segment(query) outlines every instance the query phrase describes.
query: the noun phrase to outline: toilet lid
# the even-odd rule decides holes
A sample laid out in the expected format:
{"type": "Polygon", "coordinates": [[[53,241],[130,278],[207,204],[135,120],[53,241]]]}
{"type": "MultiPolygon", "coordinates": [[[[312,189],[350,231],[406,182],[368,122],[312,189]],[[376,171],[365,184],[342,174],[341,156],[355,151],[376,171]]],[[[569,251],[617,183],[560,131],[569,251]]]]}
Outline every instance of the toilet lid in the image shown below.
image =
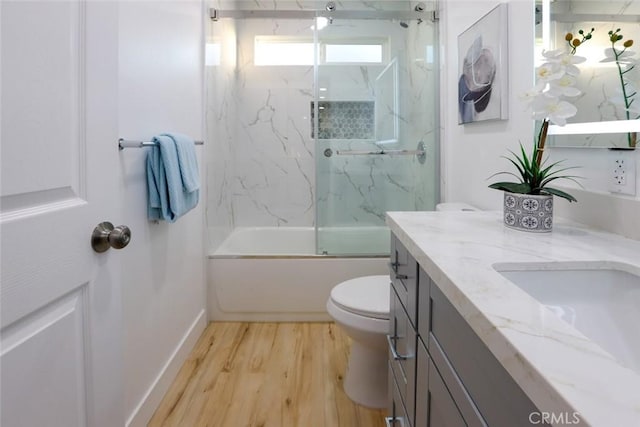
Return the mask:
{"type": "Polygon", "coordinates": [[[388,275],[378,275],[360,277],[348,280],[337,285],[333,288],[330,295],[333,302],[344,310],[360,315],[380,319],[389,319],[390,307],[390,279],[388,275]]]}

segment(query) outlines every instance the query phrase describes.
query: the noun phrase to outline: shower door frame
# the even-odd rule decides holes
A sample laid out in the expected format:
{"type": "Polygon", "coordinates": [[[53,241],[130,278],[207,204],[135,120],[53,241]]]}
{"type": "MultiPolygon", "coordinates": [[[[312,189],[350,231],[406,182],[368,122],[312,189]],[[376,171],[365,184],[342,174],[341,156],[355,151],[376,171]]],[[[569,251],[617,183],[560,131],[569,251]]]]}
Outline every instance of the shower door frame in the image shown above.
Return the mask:
{"type": "MultiPolygon", "coordinates": [[[[374,20],[378,21],[385,20],[429,22],[434,23],[438,21],[438,1],[430,1],[429,6],[432,10],[419,10],[419,6],[412,10],[401,11],[365,10],[315,10],[311,9],[297,10],[261,10],[241,9],[229,10],[209,8],[209,16],[212,21],[228,18],[233,19],[262,19],[303,20],[307,19],[311,22],[315,22],[316,18],[324,17],[330,20],[374,20]]],[[[318,130],[318,105],[320,100],[318,79],[319,69],[319,43],[318,32],[316,28],[313,33],[314,47],[314,88],[313,86],[315,110],[313,128],[318,130]]],[[[317,195],[318,183],[317,173],[318,169],[316,158],[315,163],[315,174],[314,191],[315,195],[314,206],[315,211],[314,218],[315,245],[317,254],[343,257],[380,256],[387,256],[382,254],[359,254],[355,253],[343,254],[334,254],[320,253],[318,246],[318,199],[317,195]]],[[[440,143],[438,134],[436,134],[436,151],[429,154],[435,157],[435,169],[433,174],[438,180],[439,172],[440,143]]],[[[437,31],[434,53],[435,71],[440,74],[440,65],[439,50],[437,46],[437,31]]],[[[434,185],[434,194],[435,202],[439,201],[440,185],[439,180],[434,185]]],[[[439,106],[435,109],[434,118],[435,123],[439,123],[439,106]]],[[[434,98],[439,100],[439,87],[436,83],[434,90],[434,98]]],[[[312,139],[317,147],[318,131],[312,139]]],[[[435,132],[439,133],[439,126],[436,126],[435,132]]]]}
{"type": "MultiPolygon", "coordinates": [[[[316,254],[323,255],[345,257],[371,257],[388,256],[388,244],[384,253],[367,251],[356,252],[347,250],[343,252],[323,250],[321,246],[322,241],[321,234],[319,197],[318,193],[320,180],[318,176],[319,169],[318,164],[322,154],[319,148],[319,120],[320,87],[319,76],[321,67],[326,64],[318,63],[319,56],[317,51],[314,66],[314,110],[313,127],[316,131],[313,140],[316,147],[315,156],[315,174],[316,178],[315,187],[315,234],[316,254]]],[[[399,21],[402,27],[408,28],[402,23],[406,21],[429,22],[429,25],[434,25],[438,22],[437,2],[433,2],[434,11],[420,11],[416,10],[408,12],[402,11],[339,11],[342,13],[320,11],[317,16],[328,17],[338,21],[339,19],[350,20],[399,21]]],[[[438,203],[440,196],[440,128],[438,124],[440,121],[439,102],[434,109],[433,115],[434,125],[433,132],[435,140],[435,150],[428,154],[434,159],[433,180],[433,206],[438,203]]],[[[409,143],[399,150],[387,150],[383,148],[380,152],[362,151],[355,150],[350,152],[335,150],[333,154],[351,154],[359,156],[394,154],[404,156],[411,156],[415,155],[422,164],[424,160],[424,145],[422,141],[416,140],[414,145],[409,143]]],[[[433,67],[438,77],[441,71],[438,44],[438,35],[436,27],[433,36],[433,67]]],[[[395,62],[395,72],[394,76],[396,87],[394,111],[398,112],[398,73],[397,69],[398,59],[392,51],[387,65],[387,69],[395,62]]],[[[317,50],[322,42],[319,38],[319,31],[314,31],[314,44],[317,50]]],[[[436,81],[433,88],[434,99],[439,99],[439,86],[436,81]]],[[[375,145],[391,142],[383,139],[374,141],[375,145]]],[[[398,129],[396,129],[396,137],[395,142],[399,142],[397,137],[398,129]]],[[[412,126],[408,122],[405,126],[412,126]]]]}

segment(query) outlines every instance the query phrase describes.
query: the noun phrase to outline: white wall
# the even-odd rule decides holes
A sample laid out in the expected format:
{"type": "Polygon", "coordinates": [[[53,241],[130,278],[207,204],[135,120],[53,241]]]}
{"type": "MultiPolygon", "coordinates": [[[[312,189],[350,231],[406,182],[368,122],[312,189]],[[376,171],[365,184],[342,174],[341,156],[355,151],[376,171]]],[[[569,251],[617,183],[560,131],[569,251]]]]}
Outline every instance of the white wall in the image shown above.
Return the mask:
{"type": "MultiPolygon", "coordinates": [[[[508,0],[509,14],[509,119],[504,121],[483,122],[458,126],[457,91],[458,62],[457,57],[457,37],[466,29],[500,2],[485,0],[445,0],[442,5],[441,22],[441,38],[444,51],[442,74],[443,81],[442,112],[442,193],[444,201],[461,201],[470,203],[482,209],[499,210],[502,205],[502,193],[486,187],[492,182],[489,178],[494,173],[509,169],[509,163],[499,156],[506,155],[508,149],[516,150],[520,141],[526,146],[533,143],[533,122],[529,112],[517,96],[533,86],[533,2],[529,0],[508,0]]],[[[640,214],[640,198],[608,195],[602,179],[606,150],[570,149],[550,149],[552,159],[567,159],[567,164],[578,165],[582,167],[579,173],[587,177],[584,183],[586,190],[571,190],[580,202],[571,204],[562,200],[556,200],[555,208],[557,215],[583,222],[597,228],[640,239],[640,229],[637,225],[640,214]]],[[[640,153],[636,153],[636,159],[640,160],[640,153]]]]}
{"type": "Polygon", "coordinates": [[[467,0],[445,0],[442,4],[440,27],[443,51],[441,122],[443,200],[448,201],[464,201],[483,209],[500,209],[502,201],[502,193],[487,187],[491,182],[488,178],[494,173],[508,168],[508,163],[500,157],[505,154],[507,149],[516,149],[520,140],[525,144],[530,141],[533,134],[533,121],[514,95],[529,90],[533,76],[533,48],[532,5],[527,1],[513,1],[509,3],[508,20],[509,48],[509,119],[502,121],[489,121],[458,126],[458,106],[457,102],[458,80],[458,35],[497,5],[500,1],[467,0]]]}
{"type": "MultiPolygon", "coordinates": [[[[146,217],[145,149],[127,149],[120,153],[124,199],[123,210],[132,231],[132,241],[123,260],[124,342],[125,412],[129,425],[145,425],[206,323],[205,300],[203,221],[206,189],[202,188],[199,206],[173,224],[149,222],[146,217]]],[[[203,6],[200,0],[186,1],[124,1],[120,3],[119,104],[120,136],[127,139],[147,139],[158,133],[172,131],[188,134],[195,139],[203,140],[203,74],[202,70],[203,6]]],[[[204,176],[203,147],[198,147],[200,171],[204,176]]]]}
{"type": "Polygon", "coordinates": [[[623,235],[640,241],[640,176],[636,171],[636,196],[618,195],[612,195],[609,191],[609,183],[612,170],[612,157],[622,154],[627,158],[635,159],[637,172],[640,164],[640,149],[630,152],[620,153],[601,148],[555,148],[551,151],[550,160],[565,160],[566,165],[576,165],[580,167],[572,172],[584,178],[579,180],[585,189],[581,189],[574,185],[567,185],[571,194],[578,199],[578,203],[555,203],[556,215],[570,218],[597,228],[623,235]]]}

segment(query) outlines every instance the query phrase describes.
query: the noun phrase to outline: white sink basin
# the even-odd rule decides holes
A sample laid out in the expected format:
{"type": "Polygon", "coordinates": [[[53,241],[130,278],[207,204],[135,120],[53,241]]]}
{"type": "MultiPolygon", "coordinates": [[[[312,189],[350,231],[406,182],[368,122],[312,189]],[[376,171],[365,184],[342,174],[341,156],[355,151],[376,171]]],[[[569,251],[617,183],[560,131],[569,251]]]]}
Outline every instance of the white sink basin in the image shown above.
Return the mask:
{"type": "Polygon", "coordinates": [[[502,275],[547,307],[551,312],[567,322],[611,354],[623,365],[640,373],[640,273],[630,265],[624,264],[606,265],[595,263],[588,268],[577,268],[561,263],[547,264],[497,264],[493,267],[502,275]]]}

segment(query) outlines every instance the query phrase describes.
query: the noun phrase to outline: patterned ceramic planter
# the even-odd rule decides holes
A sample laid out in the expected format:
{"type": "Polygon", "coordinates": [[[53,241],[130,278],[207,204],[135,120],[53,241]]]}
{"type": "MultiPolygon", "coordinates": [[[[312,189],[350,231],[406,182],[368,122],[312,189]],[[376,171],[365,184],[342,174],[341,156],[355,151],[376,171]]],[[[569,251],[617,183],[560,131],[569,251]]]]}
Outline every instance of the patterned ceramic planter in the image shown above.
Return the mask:
{"type": "Polygon", "coordinates": [[[507,227],[519,230],[533,232],[548,232],[552,231],[553,217],[553,195],[533,195],[512,193],[504,191],[504,222],[507,227]]]}

